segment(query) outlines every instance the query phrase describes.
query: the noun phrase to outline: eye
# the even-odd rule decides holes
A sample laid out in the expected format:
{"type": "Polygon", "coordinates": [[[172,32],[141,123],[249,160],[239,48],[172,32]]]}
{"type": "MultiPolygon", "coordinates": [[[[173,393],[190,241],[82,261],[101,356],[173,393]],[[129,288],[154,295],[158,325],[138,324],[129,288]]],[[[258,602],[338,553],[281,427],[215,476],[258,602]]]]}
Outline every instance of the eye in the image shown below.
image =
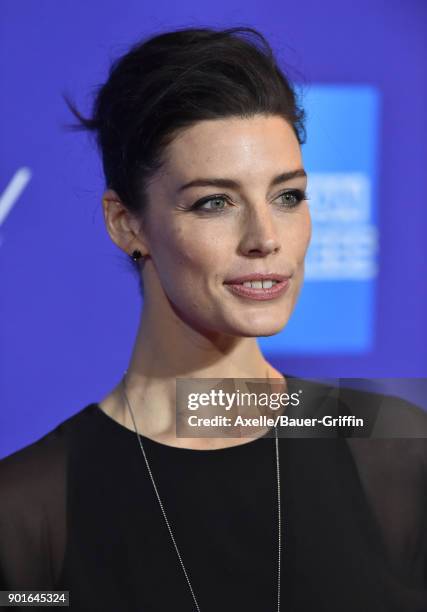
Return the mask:
{"type": "MultiPolygon", "coordinates": [[[[191,208],[191,210],[197,209],[202,211],[211,212],[222,212],[226,210],[225,204],[230,201],[225,195],[217,195],[204,198],[196,202],[191,208]],[[205,205],[210,204],[210,207],[205,205]]],[[[297,189],[290,189],[279,195],[278,198],[282,198],[283,208],[288,209],[294,208],[299,205],[303,201],[309,199],[305,191],[297,189]]]]}
{"type": "Polygon", "coordinates": [[[225,208],[225,206],[218,206],[214,204],[223,203],[227,202],[227,198],[224,196],[212,196],[214,197],[205,198],[196,202],[190,209],[199,209],[205,211],[223,211],[225,208]],[[215,205],[209,207],[204,206],[209,203],[212,203],[215,205]]]}
{"type": "Polygon", "coordinates": [[[281,198],[285,198],[282,200],[285,208],[293,208],[299,205],[303,201],[309,199],[306,192],[298,189],[288,190],[277,197],[281,198]]]}

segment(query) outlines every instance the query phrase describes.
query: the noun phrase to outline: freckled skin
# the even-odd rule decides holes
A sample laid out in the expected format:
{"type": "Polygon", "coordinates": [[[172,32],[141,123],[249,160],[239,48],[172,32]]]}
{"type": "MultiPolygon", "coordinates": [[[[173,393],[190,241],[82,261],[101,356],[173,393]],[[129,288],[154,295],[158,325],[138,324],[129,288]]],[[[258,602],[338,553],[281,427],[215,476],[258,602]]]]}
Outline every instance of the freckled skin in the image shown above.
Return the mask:
{"type": "MultiPolygon", "coordinates": [[[[144,305],[126,377],[128,398],[137,409],[136,419],[140,433],[164,443],[188,448],[221,447],[242,442],[233,438],[228,442],[211,439],[177,438],[175,428],[176,402],[176,378],[279,378],[287,386],[281,373],[265,360],[256,338],[276,334],[285,327],[294,309],[304,279],[304,260],[311,237],[311,221],[307,200],[291,210],[280,195],[291,189],[306,190],[306,177],[298,177],[270,188],[270,181],[278,174],[304,167],[300,146],[291,127],[282,117],[257,115],[251,118],[232,118],[203,121],[183,130],[167,147],[163,166],[147,187],[148,208],[143,221],[130,213],[113,190],[106,190],[103,199],[104,216],[109,234],[118,247],[128,254],[137,249],[147,256],[141,268],[144,284],[144,305]],[[252,272],[274,272],[292,276],[288,289],[282,296],[270,301],[254,301],[233,295],[224,285],[225,280],[252,272]],[[208,177],[233,179],[241,184],[237,190],[215,185],[192,187],[179,193],[179,187],[194,179],[208,177]],[[226,197],[219,203],[223,212],[191,210],[193,203],[208,196],[212,200],[202,208],[218,207],[218,195],[226,197]]],[[[119,383],[100,403],[102,410],[133,431],[133,424],[124,404],[119,383]]]]}

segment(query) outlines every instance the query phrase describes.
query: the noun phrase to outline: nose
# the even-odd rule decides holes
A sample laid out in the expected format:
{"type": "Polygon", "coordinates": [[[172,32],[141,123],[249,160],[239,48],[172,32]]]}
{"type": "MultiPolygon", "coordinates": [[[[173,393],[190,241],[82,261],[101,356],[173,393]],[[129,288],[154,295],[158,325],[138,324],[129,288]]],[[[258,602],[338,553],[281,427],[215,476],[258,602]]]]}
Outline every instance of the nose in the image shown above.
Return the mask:
{"type": "Polygon", "coordinates": [[[240,244],[240,252],[246,256],[251,257],[264,256],[280,250],[280,243],[271,213],[267,210],[253,210],[249,211],[244,232],[240,244]]]}

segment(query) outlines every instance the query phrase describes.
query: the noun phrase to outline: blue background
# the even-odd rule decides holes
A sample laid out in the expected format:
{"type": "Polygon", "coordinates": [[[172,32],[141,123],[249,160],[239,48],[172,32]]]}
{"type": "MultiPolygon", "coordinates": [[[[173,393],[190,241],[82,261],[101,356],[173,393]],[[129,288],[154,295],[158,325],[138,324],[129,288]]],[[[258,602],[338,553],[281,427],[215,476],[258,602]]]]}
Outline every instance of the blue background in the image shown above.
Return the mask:
{"type": "MultiPolygon", "coordinates": [[[[70,93],[84,113],[88,114],[94,88],[105,80],[110,62],[140,37],[181,26],[255,26],[267,37],[285,70],[299,83],[308,114],[308,139],[302,153],[308,171],[322,180],[329,174],[362,173],[369,180],[368,222],[377,233],[378,249],[367,261],[373,272],[358,280],[342,271],[332,279],[307,266],[307,279],[290,324],[277,337],[259,340],[274,366],[293,375],[313,377],[425,377],[427,368],[426,195],[427,140],[426,92],[427,4],[422,0],[344,2],[337,0],[294,2],[233,1],[216,3],[148,1],[2,0],[0,7],[0,161],[0,457],[26,445],[93,400],[97,401],[122,377],[133,343],[141,305],[137,286],[122,253],[111,243],[104,226],[101,207],[103,176],[95,145],[86,135],[69,133],[62,127],[72,119],[60,93],[70,93]],[[6,206],[12,187],[17,190],[12,204],[6,206]]],[[[328,229],[328,222],[314,225],[316,236],[328,229]]]]}
{"type": "Polygon", "coordinates": [[[309,173],[308,188],[309,202],[313,228],[312,237],[305,264],[305,281],[294,315],[281,333],[260,341],[262,348],[278,359],[283,355],[332,355],[338,352],[349,354],[367,354],[375,346],[375,303],[378,272],[378,198],[376,194],[378,163],[377,155],[380,118],[378,90],[369,86],[348,85],[344,86],[312,85],[301,96],[307,115],[306,125],[308,137],[303,149],[304,165],[309,173]]]}

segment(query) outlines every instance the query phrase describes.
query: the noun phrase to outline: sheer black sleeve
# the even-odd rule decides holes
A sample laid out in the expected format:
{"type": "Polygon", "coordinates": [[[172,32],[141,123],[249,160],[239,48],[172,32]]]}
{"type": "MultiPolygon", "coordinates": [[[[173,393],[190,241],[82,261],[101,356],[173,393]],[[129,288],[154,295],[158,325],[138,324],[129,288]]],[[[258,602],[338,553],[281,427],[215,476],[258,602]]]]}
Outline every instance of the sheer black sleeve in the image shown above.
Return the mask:
{"type": "Polygon", "coordinates": [[[0,461],[0,590],[11,590],[54,589],[60,573],[64,556],[66,525],[66,456],[65,439],[59,427],[37,441],[5,458],[0,461]]]}

